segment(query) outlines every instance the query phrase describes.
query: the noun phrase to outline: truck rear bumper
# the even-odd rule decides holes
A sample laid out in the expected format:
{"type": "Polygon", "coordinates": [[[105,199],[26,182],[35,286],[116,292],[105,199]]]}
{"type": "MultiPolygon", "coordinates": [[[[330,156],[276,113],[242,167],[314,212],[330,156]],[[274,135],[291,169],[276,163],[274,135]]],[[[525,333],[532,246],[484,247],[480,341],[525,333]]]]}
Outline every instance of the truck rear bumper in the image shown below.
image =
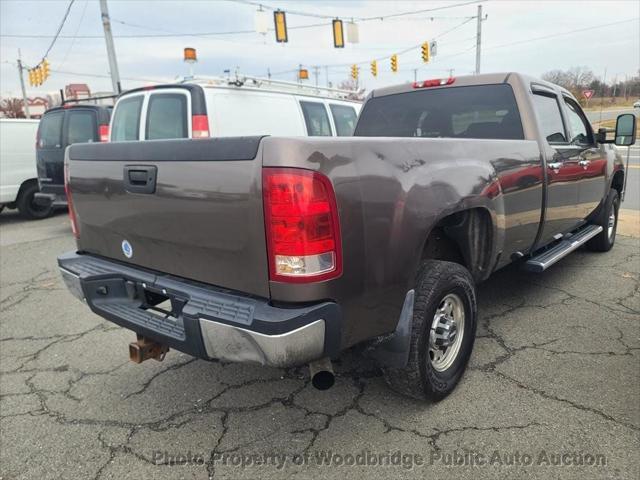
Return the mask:
{"type": "Polygon", "coordinates": [[[278,367],[297,366],[323,357],[337,354],[340,348],[341,328],[340,307],[334,302],[324,302],[312,305],[291,305],[273,306],[265,299],[248,296],[176,277],[134,267],[93,255],[68,253],[58,257],[59,267],[64,281],[72,294],[87,304],[93,312],[115,323],[161,343],[199,358],[256,363],[278,367]]]}

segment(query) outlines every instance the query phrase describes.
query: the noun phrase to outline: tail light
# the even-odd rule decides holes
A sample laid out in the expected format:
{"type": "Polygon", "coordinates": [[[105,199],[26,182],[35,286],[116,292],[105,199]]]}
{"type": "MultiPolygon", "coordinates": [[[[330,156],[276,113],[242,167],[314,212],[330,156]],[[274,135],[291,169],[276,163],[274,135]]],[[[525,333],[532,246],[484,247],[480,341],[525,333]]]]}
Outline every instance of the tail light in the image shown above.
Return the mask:
{"type": "Polygon", "coordinates": [[[209,130],[208,119],[207,115],[192,115],[192,138],[209,138],[209,130]]]}
{"type": "Polygon", "coordinates": [[[263,190],[266,234],[270,277],[271,280],[291,283],[304,283],[320,281],[338,277],[342,272],[342,250],[338,215],[334,190],[331,183],[327,177],[315,171],[290,168],[263,168],[263,190]]]}
{"type": "Polygon", "coordinates": [[[64,187],[68,205],[68,211],[73,235],[77,240],[79,237],[79,231],[77,222],[76,213],[74,207],[72,198],[72,194],[69,182],[70,178],[69,173],[69,167],[68,162],[64,162],[64,187]]]}
{"type": "Polygon", "coordinates": [[[100,125],[99,128],[99,132],[100,142],[108,142],[109,138],[109,125],[104,124],[106,125],[100,125]]]}
{"type": "Polygon", "coordinates": [[[436,79],[426,80],[418,82],[413,82],[413,88],[425,88],[443,86],[450,85],[455,82],[455,78],[453,77],[442,79],[436,79]]]}

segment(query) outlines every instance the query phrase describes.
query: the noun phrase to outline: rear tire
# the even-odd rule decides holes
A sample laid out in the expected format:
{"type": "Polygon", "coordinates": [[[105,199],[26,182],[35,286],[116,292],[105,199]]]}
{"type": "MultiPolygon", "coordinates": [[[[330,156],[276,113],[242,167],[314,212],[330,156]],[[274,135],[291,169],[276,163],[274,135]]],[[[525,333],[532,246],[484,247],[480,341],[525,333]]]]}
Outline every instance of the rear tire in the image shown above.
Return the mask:
{"type": "Polygon", "coordinates": [[[38,205],[34,202],[34,196],[39,190],[37,183],[33,182],[24,186],[21,190],[17,202],[17,208],[22,216],[27,219],[43,219],[51,215],[53,211],[52,203],[47,207],[38,205]]]}
{"type": "Polygon", "coordinates": [[[463,375],[471,354],[475,338],[477,319],[477,312],[474,280],[467,269],[456,263],[432,260],[427,260],[421,264],[417,277],[410,344],[409,358],[405,368],[383,368],[384,377],[391,388],[400,393],[421,400],[439,401],[451,393],[463,375]],[[450,346],[442,346],[446,342],[450,346]]]}
{"type": "Polygon", "coordinates": [[[596,236],[587,242],[587,246],[591,251],[605,252],[609,251],[613,246],[615,242],[620,201],[617,190],[611,189],[606,199],[603,207],[593,224],[602,226],[603,230],[596,236]]]}

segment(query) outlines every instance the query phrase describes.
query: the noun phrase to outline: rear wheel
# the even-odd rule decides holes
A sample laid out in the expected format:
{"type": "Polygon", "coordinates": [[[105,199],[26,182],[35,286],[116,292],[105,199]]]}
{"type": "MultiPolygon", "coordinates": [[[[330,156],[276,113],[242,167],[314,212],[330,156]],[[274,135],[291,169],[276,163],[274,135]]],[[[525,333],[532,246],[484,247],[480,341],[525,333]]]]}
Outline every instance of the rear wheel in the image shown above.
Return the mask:
{"type": "Polygon", "coordinates": [[[468,270],[458,264],[442,261],[429,260],[422,263],[417,279],[408,364],[403,368],[383,368],[386,381],[394,390],[414,398],[437,401],[447,396],[456,386],[463,374],[471,354],[475,336],[477,317],[474,282],[468,270]]]}
{"type": "Polygon", "coordinates": [[[50,216],[53,211],[53,205],[43,206],[36,204],[34,196],[39,190],[37,183],[33,182],[28,184],[21,189],[17,203],[17,208],[22,216],[27,219],[42,219],[50,216]]]}
{"type": "Polygon", "coordinates": [[[603,208],[593,224],[602,226],[603,230],[591,240],[587,242],[587,247],[593,251],[606,252],[612,248],[615,242],[617,226],[620,200],[617,190],[611,189],[606,199],[603,208]]]}

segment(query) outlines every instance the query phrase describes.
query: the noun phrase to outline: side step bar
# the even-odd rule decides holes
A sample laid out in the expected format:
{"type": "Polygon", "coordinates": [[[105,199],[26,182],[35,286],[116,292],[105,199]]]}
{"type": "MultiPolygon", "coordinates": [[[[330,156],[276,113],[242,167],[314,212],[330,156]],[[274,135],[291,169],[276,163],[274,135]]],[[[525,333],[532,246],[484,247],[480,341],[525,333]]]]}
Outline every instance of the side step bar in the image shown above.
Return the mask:
{"type": "Polygon", "coordinates": [[[525,270],[537,273],[543,272],[551,266],[575,250],[602,231],[604,227],[597,225],[590,225],[583,228],[569,237],[562,240],[552,247],[534,256],[526,262],[524,266],[525,270]]]}

